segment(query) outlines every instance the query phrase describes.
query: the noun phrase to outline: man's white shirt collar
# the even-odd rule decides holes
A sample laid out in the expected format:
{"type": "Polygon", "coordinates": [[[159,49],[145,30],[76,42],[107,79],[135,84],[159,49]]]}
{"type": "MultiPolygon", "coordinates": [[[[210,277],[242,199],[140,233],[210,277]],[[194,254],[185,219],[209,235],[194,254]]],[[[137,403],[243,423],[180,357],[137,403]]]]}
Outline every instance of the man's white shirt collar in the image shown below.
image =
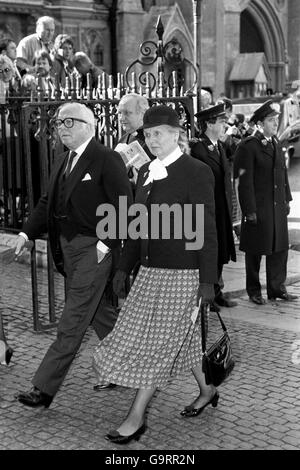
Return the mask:
{"type": "MultiPolygon", "coordinates": [[[[74,158],[72,163],[71,170],[72,171],[79,159],[82,154],[83,154],[91,140],[92,140],[93,136],[92,136],[82,144],[76,149],[73,150],[78,154],[74,158]]],[[[71,153],[71,150],[70,151],[71,153]]],[[[70,153],[69,154],[70,156],[70,153]]]]}
{"type": "Polygon", "coordinates": [[[79,158],[85,150],[91,140],[92,140],[93,136],[88,139],[82,144],[77,148],[75,149],[74,150],[78,156],[79,158]]]}

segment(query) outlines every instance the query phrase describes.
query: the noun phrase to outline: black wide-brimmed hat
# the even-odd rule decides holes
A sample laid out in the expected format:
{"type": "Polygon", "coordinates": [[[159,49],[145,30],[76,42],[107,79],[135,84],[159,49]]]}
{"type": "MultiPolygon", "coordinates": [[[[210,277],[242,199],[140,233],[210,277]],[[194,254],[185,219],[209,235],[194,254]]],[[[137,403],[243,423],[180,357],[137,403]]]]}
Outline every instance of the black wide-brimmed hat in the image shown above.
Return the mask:
{"type": "Polygon", "coordinates": [[[280,106],[278,103],[274,103],[272,100],[268,100],[255,110],[250,120],[256,124],[259,121],[263,121],[266,117],[273,116],[281,114],[280,111],[280,106]]]}
{"type": "Polygon", "coordinates": [[[170,107],[165,105],[154,105],[145,112],[143,119],[143,124],[142,129],[145,129],[162,125],[168,125],[177,128],[181,128],[179,121],[179,117],[176,111],[170,107]]]}
{"type": "Polygon", "coordinates": [[[225,105],[223,101],[222,103],[215,105],[200,111],[194,115],[201,121],[208,121],[211,119],[217,118],[218,117],[222,117],[226,116],[225,107],[225,105]]]}

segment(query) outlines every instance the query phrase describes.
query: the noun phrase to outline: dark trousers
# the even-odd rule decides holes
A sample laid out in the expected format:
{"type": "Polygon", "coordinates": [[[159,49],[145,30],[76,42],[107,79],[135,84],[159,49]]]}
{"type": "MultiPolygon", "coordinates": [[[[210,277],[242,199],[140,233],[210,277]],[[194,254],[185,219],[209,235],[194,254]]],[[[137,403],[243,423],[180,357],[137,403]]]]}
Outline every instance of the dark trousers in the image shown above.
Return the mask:
{"type": "MultiPolygon", "coordinates": [[[[288,250],[283,250],[285,251],[276,252],[266,256],[266,272],[267,294],[268,297],[272,297],[275,295],[286,292],[285,284],[287,273],[287,266],[288,250]]],[[[246,289],[249,296],[257,295],[261,295],[261,285],[259,279],[259,272],[262,255],[251,254],[246,252],[245,254],[246,276],[246,289]]]]}
{"type": "Polygon", "coordinates": [[[60,240],[64,258],[64,268],[67,275],[67,289],[66,301],[58,327],[56,340],[51,344],[32,381],[33,385],[45,393],[54,396],[62,383],[80,346],[87,328],[91,323],[101,341],[112,329],[118,316],[116,309],[107,302],[103,293],[112,268],[112,253],[107,254],[102,261],[98,264],[96,246],[97,239],[78,235],[68,242],[62,236],[60,240]]]}

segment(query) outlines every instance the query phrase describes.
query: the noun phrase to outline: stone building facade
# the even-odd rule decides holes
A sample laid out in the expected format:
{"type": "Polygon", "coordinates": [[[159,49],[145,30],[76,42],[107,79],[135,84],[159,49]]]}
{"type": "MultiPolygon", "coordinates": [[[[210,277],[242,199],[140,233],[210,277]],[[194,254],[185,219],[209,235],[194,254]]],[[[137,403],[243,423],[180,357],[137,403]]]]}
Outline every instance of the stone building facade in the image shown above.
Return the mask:
{"type": "MultiPolygon", "coordinates": [[[[193,79],[188,62],[195,62],[194,45],[196,40],[194,15],[196,0],[95,0],[0,0],[0,37],[9,36],[17,42],[24,36],[34,32],[36,18],[45,14],[55,17],[57,27],[56,33],[69,33],[74,39],[77,50],[82,50],[89,54],[93,61],[109,73],[124,72],[127,66],[140,55],[139,45],[144,41],[158,42],[155,27],[159,15],[164,27],[164,44],[175,40],[178,54],[176,66],[188,86],[193,79]],[[186,58],[187,62],[179,64],[181,58],[186,58]]],[[[201,58],[201,85],[211,90],[214,96],[224,93],[231,95],[233,87],[229,80],[231,72],[240,54],[247,54],[264,53],[262,65],[266,69],[258,75],[267,77],[267,87],[276,92],[283,92],[292,81],[300,78],[300,0],[198,0],[201,5],[201,42],[198,46],[197,51],[201,58]]],[[[249,58],[249,64],[254,63],[249,58]]]]}

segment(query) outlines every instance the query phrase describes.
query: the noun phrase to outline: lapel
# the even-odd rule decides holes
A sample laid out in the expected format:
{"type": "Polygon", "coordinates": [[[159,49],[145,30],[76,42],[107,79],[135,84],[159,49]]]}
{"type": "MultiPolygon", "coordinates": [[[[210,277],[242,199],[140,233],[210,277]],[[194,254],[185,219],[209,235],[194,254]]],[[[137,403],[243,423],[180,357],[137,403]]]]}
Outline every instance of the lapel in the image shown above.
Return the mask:
{"type": "Polygon", "coordinates": [[[94,137],[89,143],[84,151],[70,174],[68,178],[68,183],[66,187],[66,203],[70,197],[72,192],[78,183],[82,178],[86,170],[90,165],[93,160],[97,155],[97,150],[92,150],[96,143],[94,137]]]}
{"type": "Polygon", "coordinates": [[[56,188],[56,184],[62,170],[65,166],[67,162],[69,151],[65,151],[61,156],[58,161],[54,167],[53,172],[50,179],[49,184],[48,196],[51,203],[54,199],[54,193],[56,188]]]}
{"type": "Polygon", "coordinates": [[[218,142],[218,146],[220,157],[220,161],[221,165],[224,170],[225,173],[230,172],[230,168],[229,165],[223,145],[218,142]]]}
{"type": "Polygon", "coordinates": [[[254,134],[258,141],[259,140],[262,152],[267,155],[273,159],[274,155],[274,148],[271,142],[269,142],[261,132],[258,131],[254,134]]]}
{"type": "Polygon", "coordinates": [[[136,202],[143,204],[146,204],[147,201],[151,191],[154,182],[147,184],[145,187],[144,184],[148,177],[149,173],[149,167],[142,172],[137,190],[136,195],[136,202]]]}
{"type": "Polygon", "coordinates": [[[278,167],[277,168],[281,167],[282,161],[282,150],[277,138],[276,137],[272,137],[272,139],[274,150],[274,167],[278,167]]]}
{"type": "Polygon", "coordinates": [[[206,148],[208,158],[212,160],[217,164],[220,166],[223,166],[221,161],[221,157],[220,145],[218,145],[219,153],[213,144],[210,140],[206,135],[207,134],[202,134],[201,138],[202,142],[206,148]]]}

